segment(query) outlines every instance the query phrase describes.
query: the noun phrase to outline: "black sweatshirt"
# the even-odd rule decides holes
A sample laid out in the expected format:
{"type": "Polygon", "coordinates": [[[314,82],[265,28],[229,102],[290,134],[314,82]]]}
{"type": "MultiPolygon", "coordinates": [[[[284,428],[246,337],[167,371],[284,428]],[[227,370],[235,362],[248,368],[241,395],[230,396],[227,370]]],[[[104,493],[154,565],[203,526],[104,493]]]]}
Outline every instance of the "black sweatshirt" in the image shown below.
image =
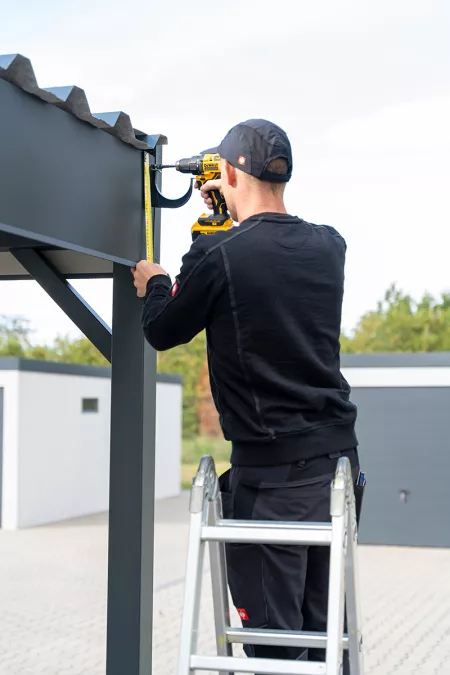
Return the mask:
{"type": "Polygon", "coordinates": [[[199,236],[183,259],[180,273],[173,285],[169,276],[159,275],[149,280],[143,309],[142,324],[146,339],[156,350],[163,351],[188,342],[206,328],[210,384],[225,438],[232,441],[231,463],[239,465],[276,465],[336,452],[356,447],[355,425],[356,408],[349,400],[350,388],[340,372],[340,331],[346,243],[333,227],[314,225],[287,214],[264,213],[247,219],[231,231],[199,236]]]}

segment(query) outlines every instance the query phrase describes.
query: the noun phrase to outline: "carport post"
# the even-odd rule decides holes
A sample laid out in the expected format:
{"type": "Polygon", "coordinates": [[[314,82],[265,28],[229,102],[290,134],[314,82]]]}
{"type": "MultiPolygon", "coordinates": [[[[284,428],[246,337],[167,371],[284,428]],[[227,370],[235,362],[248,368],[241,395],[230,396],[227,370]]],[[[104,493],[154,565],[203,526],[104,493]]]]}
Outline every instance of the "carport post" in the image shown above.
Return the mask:
{"type": "MultiPolygon", "coordinates": [[[[156,353],[146,342],[140,325],[142,300],[137,298],[130,271],[127,267],[115,263],[113,277],[113,312],[112,343],[110,494],[107,633],[107,675],[150,675],[152,671],[153,554],[154,547],[155,416],[156,398],[156,353]]],[[[160,209],[153,209],[155,261],[159,261],[160,233],[160,209]]],[[[153,161],[160,163],[162,159],[162,148],[157,145],[153,161]]],[[[143,258],[145,249],[143,240],[143,258]]]]}

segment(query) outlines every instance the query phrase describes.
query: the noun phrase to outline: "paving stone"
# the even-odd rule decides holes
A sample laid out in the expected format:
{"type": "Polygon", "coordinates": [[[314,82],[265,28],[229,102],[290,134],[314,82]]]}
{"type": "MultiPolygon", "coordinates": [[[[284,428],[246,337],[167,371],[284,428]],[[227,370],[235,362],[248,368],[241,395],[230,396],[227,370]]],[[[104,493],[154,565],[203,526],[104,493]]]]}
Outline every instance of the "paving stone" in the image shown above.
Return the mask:
{"type": "MultiPolygon", "coordinates": [[[[107,517],[100,515],[50,526],[15,532],[0,531],[0,675],[105,675],[107,564],[107,517]]],[[[450,670],[450,549],[393,548],[364,546],[359,551],[361,597],[364,625],[366,675],[446,675],[450,670]]],[[[187,497],[158,503],[155,530],[155,575],[153,652],[155,675],[173,675],[176,671],[183,593],[188,530],[187,497]]],[[[200,622],[199,651],[213,655],[215,647],[210,582],[206,560],[200,622]]],[[[238,625],[237,616],[233,609],[233,622],[238,625]]],[[[240,646],[234,652],[242,654],[240,646]]]]}

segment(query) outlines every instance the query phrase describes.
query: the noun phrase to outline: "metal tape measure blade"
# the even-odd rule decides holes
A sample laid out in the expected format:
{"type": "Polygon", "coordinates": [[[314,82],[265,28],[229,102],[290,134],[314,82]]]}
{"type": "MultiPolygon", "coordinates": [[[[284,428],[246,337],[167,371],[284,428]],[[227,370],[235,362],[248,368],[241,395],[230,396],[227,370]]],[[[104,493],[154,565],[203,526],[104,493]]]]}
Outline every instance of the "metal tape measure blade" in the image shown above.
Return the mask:
{"type": "Polygon", "coordinates": [[[150,160],[148,152],[144,152],[144,198],[145,220],[146,258],[148,262],[153,262],[153,235],[152,212],[151,200],[150,177],[150,160]]]}

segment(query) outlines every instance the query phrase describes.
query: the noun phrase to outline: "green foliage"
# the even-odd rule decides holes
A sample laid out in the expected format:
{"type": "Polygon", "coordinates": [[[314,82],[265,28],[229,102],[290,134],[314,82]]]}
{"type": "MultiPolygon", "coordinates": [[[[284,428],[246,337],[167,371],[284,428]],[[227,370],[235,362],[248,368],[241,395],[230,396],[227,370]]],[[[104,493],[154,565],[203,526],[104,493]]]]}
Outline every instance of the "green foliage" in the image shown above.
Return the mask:
{"type": "Polygon", "coordinates": [[[392,285],[387,291],[383,300],[379,302],[376,309],[368,312],[362,316],[351,336],[343,335],[341,341],[341,351],[345,353],[408,352],[425,352],[450,351],[450,293],[445,293],[436,299],[426,292],[421,299],[417,301],[392,285]]]}
{"type": "Polygon", "coordinates": [[[12,317],[0,316],[0,356],[25,357],[29,344],[29,336],[30,330],[28,322],[21,317],[12,317]]]}
{"type": "Polygon", "coordinates": [[[87,338],[82,338],[71,340],[67,337],[57,337],[50,351],[55,358],[53,359],[61,362],[91,365],[96,366],[108,366],[109,363],[87,338]]]}
{"type": "Polygon", "coordinates": [[[183,440],[182,457],[183,463],[194,465],[198,464],[202,456],[207,455],[211,455],[217,463],[229,461],[231,450],[231,444],[222,438],[195,437],[183,440]]]}
{"type": "Polygon", "coordinates": [[[192,485],[192,480],[197,471],[201,457],[208,454],[214,458],[216,469],[219,475],[227,470],[230,466],[231,444],[227,442],[222,438],[214,438],[198,437],[190,439],[183,439],[182,454],[182,488],[185,490],[190,490],[192,485]]]}
{"type": "Polygon", "coordinates": [[[20,317],[0,317],[0,355],[60,362],[105,366],[108,362],[87,338],[83,338],[72,340],[67,337],[57,337],[52,346],[31,344],[30,339],[31,329],[28,322],[20,317]]]}
{"type": "Polygon", "coordinates": [[[25,351],[23,346],[20,341],[14,336],[9,336],[3,337],[3,335],[0,339],[0,356],[23,357],[25,356],[25,351]]]}
{"type": "Polygon", "coordinates": [[[158,353],[158,371],[165,373],[177,373],[183,377],[183,436],[186,438],[193,438],[198,434],[199,428],[198,403],[198,385],[202,367],[205,361],[206,355],[206,343],[205,332],[198,335],[188,344],[179,346],[171,350],[164,352],[158,353]]]}

